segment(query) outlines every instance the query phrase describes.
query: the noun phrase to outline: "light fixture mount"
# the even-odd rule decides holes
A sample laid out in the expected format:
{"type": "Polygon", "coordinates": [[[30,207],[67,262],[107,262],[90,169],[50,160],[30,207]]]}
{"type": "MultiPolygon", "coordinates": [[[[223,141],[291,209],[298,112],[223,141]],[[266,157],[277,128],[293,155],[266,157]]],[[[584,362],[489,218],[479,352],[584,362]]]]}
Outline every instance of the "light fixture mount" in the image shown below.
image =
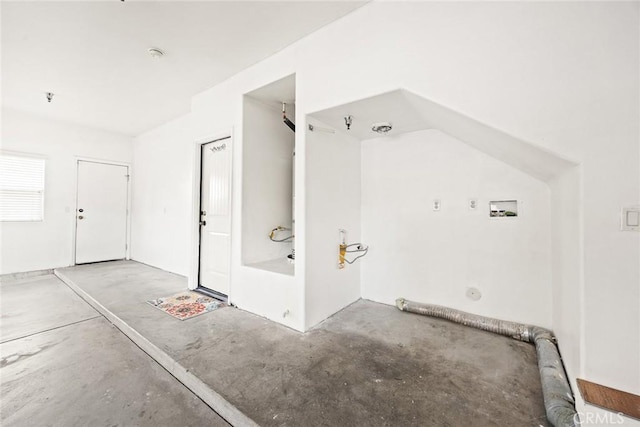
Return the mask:
{"type": "Polygon", "coordinates": [[[352,119],[353,119],[351,115],[348,115],[344,117],[345,125],[348,131],[350,128],[352,124],[352,119]]]}

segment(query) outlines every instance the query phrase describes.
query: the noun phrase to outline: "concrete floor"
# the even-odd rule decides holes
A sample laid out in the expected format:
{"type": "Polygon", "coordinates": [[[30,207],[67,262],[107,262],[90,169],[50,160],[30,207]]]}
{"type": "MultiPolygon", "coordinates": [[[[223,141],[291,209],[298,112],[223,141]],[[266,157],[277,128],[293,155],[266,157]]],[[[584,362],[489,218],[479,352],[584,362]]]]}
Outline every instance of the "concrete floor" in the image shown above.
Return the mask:
{"type": "Polygon", "coordinates": [[[0,288],[0,335],[3,342],[0,346],[0,425],[5,426],[40,426],[139,425],[143,426],[198,425],[224,426],[229,425],[189,390],[141,350],[55,276],[49,275],[13,280],[4,280],[0,288]]]}
{"type": "Polygon", "coordinates": [[[401,312],[394,307],[359,300],[310,332],[302,334],[231,306],[184,321],[177,320],[146,304],[146,300],[170,295],[186,288],[185,278],[133,262],[113,262],[62,269],[57,273],[105,310],[117,316],[123,328],[129,328],[152,346],[150,354],[157,350],[159,359],[177,373],[188,373],[185,384],[197,379],[191,386],[205,394],[210,388],[226,404],[230,404],[259,425],[352,426],[414,425],[453,426],[547,426],[534,346],[445,321],[401,312]]]}
{"type": "Polygon", "coordinates": [[[53,275],[44,275],[28,278],[3,281],[0,289],[1,327],[0,342],[12,340],[48,330],[57,328],[96,317],[102,316],[79,297],[72,290],[53,275]]]}

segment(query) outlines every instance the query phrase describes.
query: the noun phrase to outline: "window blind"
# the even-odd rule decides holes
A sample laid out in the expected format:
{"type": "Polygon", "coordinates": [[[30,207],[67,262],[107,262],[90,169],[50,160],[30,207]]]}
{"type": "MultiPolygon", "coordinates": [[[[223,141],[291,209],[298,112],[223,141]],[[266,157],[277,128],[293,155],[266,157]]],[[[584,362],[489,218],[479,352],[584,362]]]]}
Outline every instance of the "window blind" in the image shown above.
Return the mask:
{"type": "Polygon", "coordinates": [[[39,158],[15,155],[0,154],[0,221],[43,221],[45,169],[45,160],[39,158]]]}

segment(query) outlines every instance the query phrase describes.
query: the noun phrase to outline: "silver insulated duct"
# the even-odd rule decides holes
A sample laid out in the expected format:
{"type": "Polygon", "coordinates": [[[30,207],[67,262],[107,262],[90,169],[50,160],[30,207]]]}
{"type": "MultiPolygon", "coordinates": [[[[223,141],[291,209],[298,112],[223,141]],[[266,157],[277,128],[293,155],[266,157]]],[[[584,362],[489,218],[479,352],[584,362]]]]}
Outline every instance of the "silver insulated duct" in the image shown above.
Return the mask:
{"type": "Polygon", "coordinates": [[[428,316],[440,318],[464,325],[491,332],[534,344],[536,349],[546,414],[549,421],[556,427],[575,427],[579,425],[578,415],[575,409],[575,402],[556,344],[556,339],[551,331],[540,327],[485,317],[441,306],[414,302],[400,298],[396,300],[396,305],[400,310],[428,316]]]}

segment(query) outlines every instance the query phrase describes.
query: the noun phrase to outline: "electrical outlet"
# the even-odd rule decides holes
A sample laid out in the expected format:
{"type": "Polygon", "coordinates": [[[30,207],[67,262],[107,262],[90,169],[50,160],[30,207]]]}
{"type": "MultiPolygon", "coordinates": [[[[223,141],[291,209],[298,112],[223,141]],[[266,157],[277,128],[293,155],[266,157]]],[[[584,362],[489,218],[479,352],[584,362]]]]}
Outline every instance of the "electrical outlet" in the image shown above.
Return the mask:
{"type": "Polygon", "coordinates": [[[440,211],[441,207],[441,203],[440,199],[434,199],[433,202],[433,211],[440,211]]]}
{"type": "Polygon", "coordinates": [[[469,209],[472,210],[476,210],[477,206],[477,199],[469,199],[469,209]]]}

